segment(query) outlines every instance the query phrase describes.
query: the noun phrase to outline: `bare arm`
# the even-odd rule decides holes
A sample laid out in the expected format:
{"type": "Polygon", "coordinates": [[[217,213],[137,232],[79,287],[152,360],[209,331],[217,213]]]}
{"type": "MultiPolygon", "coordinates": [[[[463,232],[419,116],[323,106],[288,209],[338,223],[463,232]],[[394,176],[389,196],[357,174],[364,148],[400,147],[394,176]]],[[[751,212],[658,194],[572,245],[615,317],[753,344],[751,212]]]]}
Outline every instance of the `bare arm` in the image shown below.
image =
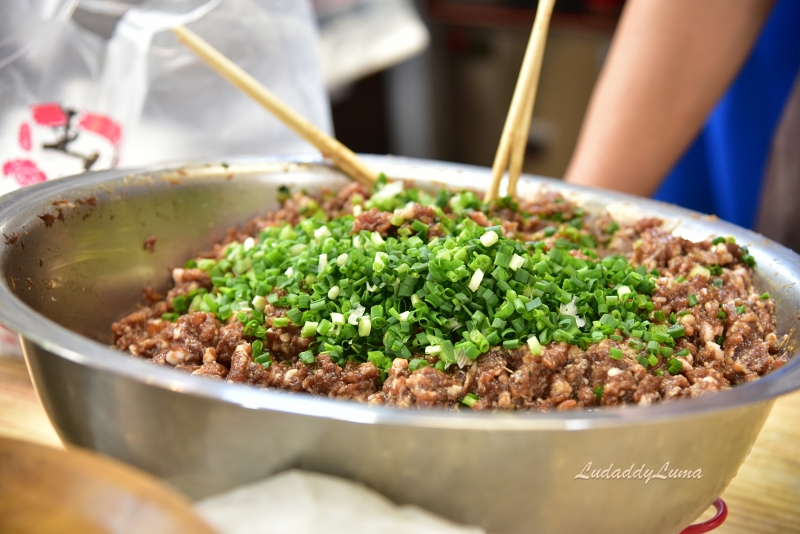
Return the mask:
{"type": "Polygon", "coordinates": [[[773,4],[772,0],[628,0],[607,60],[594,91],[577,146],[565,177],[570,182],[623,191],[641,195],[651,195],[699,131],[712,108],[733,80],[746,59],[773,4]]]}

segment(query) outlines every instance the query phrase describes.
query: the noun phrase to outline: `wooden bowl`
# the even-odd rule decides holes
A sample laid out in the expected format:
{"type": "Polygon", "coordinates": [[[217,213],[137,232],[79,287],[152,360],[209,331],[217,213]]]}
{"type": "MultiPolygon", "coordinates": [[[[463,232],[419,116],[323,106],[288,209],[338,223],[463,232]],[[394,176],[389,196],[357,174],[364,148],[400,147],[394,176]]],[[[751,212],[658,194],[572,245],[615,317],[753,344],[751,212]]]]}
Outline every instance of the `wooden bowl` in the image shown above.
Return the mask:
{"type": "Polygon", "coordinates": [[[144,534],[179,533],[213,534],[213,530],[195,515],[188,500],[153,477],[126,465],[94,453],[74,448],[63,451],[27,442],[0,438],[0,531],[5,534],[24,533],[30,534],[71,533],[95,534],[106,533],[144,534]]]}

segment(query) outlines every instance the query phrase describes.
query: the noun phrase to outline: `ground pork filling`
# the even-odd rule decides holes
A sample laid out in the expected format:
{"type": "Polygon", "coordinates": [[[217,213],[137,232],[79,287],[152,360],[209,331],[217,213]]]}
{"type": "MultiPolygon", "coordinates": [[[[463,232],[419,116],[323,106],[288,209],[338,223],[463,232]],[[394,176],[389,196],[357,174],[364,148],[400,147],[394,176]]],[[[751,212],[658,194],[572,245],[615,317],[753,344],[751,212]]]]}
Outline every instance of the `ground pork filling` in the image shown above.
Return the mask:
{"type": "MultiPolygon", "coordinates": [[[[657,364],[643,364],[644,347],[619,331],[585,349],[562,342],[549,342],[535,356],[527,344],[511,349],[495,347],[463,365],[450,365],[444,370],[436,369],[437,355],[418,354],[409,359],[396,357],[383,372],[370,361],[348,361],[342,366],[323,353],[310,364],[301,362],[300,354],[314,348],[313,337],[302,337],[300,328],[290,323],[284,326],[287,309],[265,303],[263,349],[272,355],[268,365],[253,361],[254,338],[234,315],[223,323],[212,313],[196,311],[175,317],[174,299],[213,288],[210,276],[198,268],[173,268],[174,286],[165,297],[146,289],[148,304],[112,325],[115,348],[155,363],[220,380],[397,407],[436,407],[484,409],[559,410],[631,404],[645,405],[677,398],[694,397],[755,379],[782,366],[787,360],[775,331],[775,304],[771,298],[756,291],[743,248],[729,240],[690,242],[663,230],[660,219],[644,219],[629,225],[616,224],[609,216],[582,215],[576,206],[555,193],[543,191],[513,209],[497,206],[488,213],[470,209],[466,215],[481,227],[501,223],[503,235],[525,242],[541,241],[551,248],[564,230],[562,221],[573,219],[577,212],[583,219],[584,231],[597,242],[597,255],[623,255],[632,265],[658,272],[655,289],[650,296],[655,309],[684,327],[685,335],[675,340],[674,358],[659,358],[657,364]],[[408,364],[415,359],[428,362],[412,370],[408,364]]],[[[431,207],[413,204],[405,208],[400,225],[392,225],[392,213],[376,209],[362,210],[360,204],[371,192],[355,184],[317,199],[298,192],[285,198],[280,209],[234,230],[203,257],[221,258],[230,243],[252,241],[264,228],[302,221],[309,206],[323,210],[331,218],[355,214],[354,231],[366,230],[386,236],[413,229],[415,220],[425,224],[430,237],[445,234],[431,207]]]]}

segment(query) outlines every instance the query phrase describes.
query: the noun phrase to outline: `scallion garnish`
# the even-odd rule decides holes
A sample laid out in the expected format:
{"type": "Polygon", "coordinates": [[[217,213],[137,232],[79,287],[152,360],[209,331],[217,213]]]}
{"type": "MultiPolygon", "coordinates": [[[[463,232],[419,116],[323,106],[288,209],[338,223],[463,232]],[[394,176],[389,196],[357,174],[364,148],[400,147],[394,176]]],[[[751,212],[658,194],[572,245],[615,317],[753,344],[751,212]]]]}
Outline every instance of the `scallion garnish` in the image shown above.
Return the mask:
{"type": "Polygon", "coordinates": [[[683,364],[679,359],[673,358],[668,361],[667,366],[667,370],[670,374],[674,375],[679,374],[683,367],[683,364]]]}
{"type": "Polygon", "coordinates": [[[685,327],[682,325],[677,325],[670,327],[667,332],[671,338],[675,339],[680,338],[685,336],[685,327]]]}
{"type": "Polygon", "coordinates": [[[429,365],[427,361],[423,359],[419,358],[415,358],[417,359],[412,359],[409,363],[409,370],[414,371],[422,367],[428,366],[429,365]]]}
{"type": "MultiPolygon", "coordinates": [[[[350,361],[374,363],[384,378],[395,358],[407,359],[412,372],[430,364],[443,371],[456,364],[462,368],[495,346],[513,350],[526,346],[535,357],[551,342],[563,342],[581,347],[608,341],[634,348],[638,362],[648,369],[668,357],[667,368],[673,374],[675,340],[685,336],[685,328],[676,321],[680,313],[655,310],[651,297],[661,274],[658,270],[632,266],[623,256],[598,257],[596,239],[585,226],[581,209],[566,218],[560,213],[546,217],[552,223],[528,244],[505,236],[499,221],[488,212],[488,227],[479,226],[469,215],[473,210],[487,210],[473,192],[429,194],[416,190],[404,190],[401,183],[380,180],[372,199],[358,201],[359,213],[375,208],[386,212],[394,229],[387,234],[358,229],[353,214],[330,219],[315,201],[302,206],[300,223],[265,227],[257,237],[230,243],[218,258],[191,260],[185,265],[208,273],[212,287],[172,298],[172,312],[162,317],[173,322],[182,314],[203,311],[216,314],[221,321],[238,321],[252,346],[255,361],[268,365],[273,359],[265,349],[267,337],[288,328],[311,341],[308,350],[299,353],[300,362],[311,364],[321,352],[341,366],[350,361]],[[413,202],[433,208],[434,218],[414,219],[413,202]]],[[[693,276],[720,276],[720,266],[700,267],[693,276]]],[[[612,346],[608,357],[620,361],[624,350],[612,346]]],[[[507,198],[496,205],[503,209],[520,210],[507,198]]],[[[471,407],[479,398],[469,393],[462,402],[471,407]]],[[[614,221],[606,229],[610,235],[620,228],[614,221]]],[[[689,306],[698,305],[697,295],[688,295],[689,306]]]]}
{"type": "Polygon", "coordinates": [[[477,401],[478,403],[479,397],[475,394],[473,393],[469,393],[460,401],[464,404],[469,407],[472,407],[477,401]]]}

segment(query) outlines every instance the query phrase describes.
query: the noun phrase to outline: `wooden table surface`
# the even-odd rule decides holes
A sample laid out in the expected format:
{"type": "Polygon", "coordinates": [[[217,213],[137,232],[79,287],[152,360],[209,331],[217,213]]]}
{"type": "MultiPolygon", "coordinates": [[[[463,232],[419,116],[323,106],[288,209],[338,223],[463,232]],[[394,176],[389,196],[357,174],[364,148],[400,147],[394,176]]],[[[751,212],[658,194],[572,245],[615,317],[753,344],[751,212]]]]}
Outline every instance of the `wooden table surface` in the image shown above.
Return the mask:
{"type": "MultiPolygon", "coordinates": [[[[736,477],[722,496],[730,508],[726,524],[713,532],[720,534],[756,533],[761,534],[786,533],[800,533],[800,392],[778,400],[750,455],[736,477]]],[[[22,439],[56,447],[62,446],[35,394],[23,360],[0,357],[0,435],[22,439]]]]}

